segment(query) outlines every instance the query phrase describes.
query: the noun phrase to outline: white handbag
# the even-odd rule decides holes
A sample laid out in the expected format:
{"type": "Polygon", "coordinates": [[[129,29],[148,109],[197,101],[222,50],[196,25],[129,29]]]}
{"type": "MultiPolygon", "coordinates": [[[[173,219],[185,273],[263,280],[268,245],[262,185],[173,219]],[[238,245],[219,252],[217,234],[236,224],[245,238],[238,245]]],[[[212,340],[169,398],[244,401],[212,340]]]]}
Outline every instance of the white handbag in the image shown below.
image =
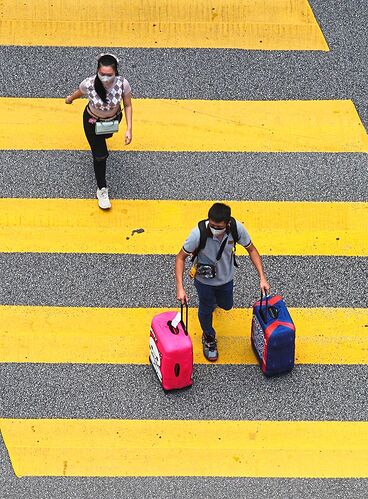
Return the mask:
{"type": "Polygon", "coordinates": [[[113,133],[118,132],[119,128],[119,122],[118,120],[114,120],[112,121],[97,121],[95,125],[95,131],[96,135],[110,134],[113,133]]]}

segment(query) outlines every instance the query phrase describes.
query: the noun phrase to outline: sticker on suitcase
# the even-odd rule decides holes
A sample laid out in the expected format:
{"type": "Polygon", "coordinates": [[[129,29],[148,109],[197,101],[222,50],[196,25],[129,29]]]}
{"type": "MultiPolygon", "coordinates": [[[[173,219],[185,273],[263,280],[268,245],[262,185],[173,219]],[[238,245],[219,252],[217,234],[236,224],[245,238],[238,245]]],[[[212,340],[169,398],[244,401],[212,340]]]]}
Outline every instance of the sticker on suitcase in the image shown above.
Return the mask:
{"type": "Polygon", "coordinates": [[[260,359],[263,359],[264,350],[265,346],[265,341],[264,332],[256,316],[254,315],[253,314],[252,325],[252,334],[253,344],[256,351],[260,359]]]}
{"type": "Polygon", "coordinates": [[[160,381],[161,383],[162,381],[161,364],[161,356],[159,351],[158,350],[155,339],[152,335],[154,335],[153,331],[151,328],[150,343],[149,347],[150,349],[150,358],[152,365],[153,366],[160,381]]]}

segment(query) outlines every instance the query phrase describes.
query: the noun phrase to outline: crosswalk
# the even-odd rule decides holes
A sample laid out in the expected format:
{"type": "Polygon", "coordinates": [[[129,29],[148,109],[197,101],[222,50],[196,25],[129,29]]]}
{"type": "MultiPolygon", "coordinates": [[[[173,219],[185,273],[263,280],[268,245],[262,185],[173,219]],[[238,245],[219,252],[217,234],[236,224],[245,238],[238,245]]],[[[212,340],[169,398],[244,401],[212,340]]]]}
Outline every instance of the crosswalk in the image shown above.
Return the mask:
{"type": "MultiPolygon", "coordinates": [[[[21,306],[2,306],[2,322],[0,326],[0,347],[3,362],[62,363],[148,364],[147,347],[147,333],[153,316],[168,309],[148,308],[116,308],[21,306]]],[[[368,320],[367,309],[349,308],[290,308],[293,319],[298,326],[298,341],[296,347],[296,362],[300,364],[366,364],[368,360],[368,338],[364,331],[368,320]]],[[[218,309],[214,315],[214,325],[219,335],[218,342],[221,353],[217,364],[256,364],[255,358],[248,340],[251,317],[251,309],[234,309],[227,313],[218,309]]],[[[196,319],[196,310],[191,308],[189,312],[190,331],[194,346],[194,360],[196,364],[207,364],[201,352],[201,331],[196,319]]]]}
{"type": "MultiPolygon", "coordinates": [[[[196,225],[199,213],[207,214],[209,201],[137,200],[116,200],[111,213],[96,211],[95,201],[75,199],[17,199],[0,199],[0,212],[1,234],[0,251],[5,252],[115,253],[133,254],[176,254],[188,234],[188,228],[196,225]],[[178,226],[178,219],[188,222],[178,226]]],[[[254,242],[264,255],[308,255],[367,256],[367,247],[363,234],[368,232],[368,204],[356,202],[325,203],[321,202],[264,202],[230,201],[237,218],[244,223],[251,234],[257,234],[254,242]],[[265,212],[272,210],[272,227],[265,212]],[[285,244],[285,227],[288,232],[287,244],[285,244]]],[[[238,253],[245,254],[244,249],[240,248],[238,253]]]]}
{"type": "MultiPolygon", "coordinates": [[[[10,196],[6,182],[0,202],[0,263],[4,291],[0,303],[0,362],[6,378],[4,410],[0,415],[0,430],[15,477],[171,477],[196,478],[199,487],[205,477],[253,479],[359,479],[368,477],[368,427],[365,420],[341,410],[341,418],[332,406],[333,390],[323,372],[339,379],[347,391],[336,394],[337,404],[348,398],[349,384],[360,387],[368,360],[368,315],[361,289],[356,289],[367,262],[368,204],[353,188],[353,179],[346,178],[346,195],[328,185],[329,179],[319,171],[317,155],[337,158],[343,153],[363,165],[368,148],[368,136],[352,99],[334,100],[330,96],[320,100],[258,100],[134,98],[134,136],[126,162],[133,164],[139,153],[147,165],[147,178],[140,179],[152,194],[167,183],[166,198],[131,196],[119,187],[111,212],[98,211],[95,199],[83,199],[58,189],[49,198],[15,185],[10,196]],[[288,302],[297,330],[296,369],[291,375],[273,380],[263,380],[249,342],[252,297],[236,295],[236,308],[229,312],[215,311],[214,319],[220,354],[218,365],[210,367],[203,357],[194,298],[189,315],[196,367],[194,385],[190,391],[166,396],[159,387],[148,364],[147,337],[152,316],[174,305],[173,257],[196,222],[205,216],[212,201],[224,199],[231,205],[234,216],[245,224],[264,259],[275,289],[290,275],[295,289],[278,290],[290,295],[288,302]],[[306,200],[292,181],[282,195],[277,180],[272,195],[249,200],[226,191],[226,176],[241,188],[250,180],[222,159],[222,171],[215,171],[218,153],[269,153],[283,175],[283,153],[311,154],[308,175],[328,188],[322,196],[306,200]],[[182,193],[179,174],[188,166],[182,154],[194,152],[214,167],[209,185],[222,185],[212,200],[205,181],[182,193]],[[96,404],[89,413],[83,388],[73,390],[69,384],[79,366],[87,381],[106,371],[108,382],[89,389],[96,404]],[[52,406],[54,380],[41,374],[54,371],[61,374],[62,392],[71,399],[52,406]],[[150,176],[152,154],[168,154],[160,171],[150,176]],[[30,407],[12,406],[11,391],[23,402],[34,396],[39,413],[30,407]],[[32,388],[10,374],[16,368],[38,381],[32,388]],[[118,383],[125,405],[120,418],[112,398],[118,383]],[[314,408],[325,396],[327,408],[313,413],[314,408]],[[103,412],[97,401],[100,397],[111,404],[103,412]],[[213,399],[201,400],[201,394],[211,397],[211,386],[216,390],[213,399]],[[229,407],[227,400],[238,400],[239,407],[229,407]],[[168,170],[171,161],[181,168],[168,170]]],[[[0,45],[65,47],[118,47],[218,49],[225,49],[329,51],[328,45],[307,0],[230,2],[146,0],[113,3],[66,1],[61,4],[40,0],[34,2],[2,1],[0,17],[0,45]]],[[[86,165],[90,160],[81,122],[84,100],[65,107],[62,96],[0,97],[0,150],[14,159],[9,174],[23,161],[25,177],[37,177],[37,157],[78,152],[86,165]]],[[[257,279],[243,256],[236,286],[249,295],[249,284],[257,279]]],[[[110,140],[109,168],[123,168],[113,157],[125,150],[120,133],[110,140]]],[[[174,497],[164,489],[160,497],[174,497]]],[[[14,498],[19,483],[14,481],[14,498]]],[[[76,172],[74,182],[81,182],[76,172]]]]}
{"type": "MultiPolygon", "coordinates": [[[[135,140],[129,149],[133,151],[196,151],[261,152],[368,152],[367,136],[353,103],[348,100],[322,101],[256,101],[135,99],[135,140]]],[[[66,107],[63,99],[3,98],[0,102],[0,111],[6,124],[0,134],[0,148],[5,149],[53,150],[62,149],[87,150],[88,146],[80,123],[82,111],[86,104],[82,99],[66,107]],[[22,109],[22,120],[13,110],[18,107],[22,109]]],[[[109,143],[111,150],[121,150],[125,147],[120,136],[115,135],[109,143]]]]}
{"type": "Polygon", "coordinates": [[[273,477],[365,477],[368,454],[367,422],[307,422],[257,421],[212,421],[148,420],[142,421],[90,420],[10,420],[1,422],[4,434],[13,455],[18,475],[91,476],[236,476],[273,477]],[[349,460],[345,459],[347,445],[349,449],[349,460]]]}
{"type": "Polygon", "coordinates": [[[97,1],[92,1],[88,6],[81,0],[64,0],[62,4],[56,2],[52,4],[47,0],[38,0],[29,4],[19,1],[6,0],[2,2],[0,43],[19,45],[93,46],[154,47],[188,47],[233,48],[267,50],[317,50],[328,51],[328,46],[307,0],[252,0],[248,2],[234,1],[225,3],[220,0],[132,0],[128,2],[117,0],[106,9],[104,5],[97,1]]]}

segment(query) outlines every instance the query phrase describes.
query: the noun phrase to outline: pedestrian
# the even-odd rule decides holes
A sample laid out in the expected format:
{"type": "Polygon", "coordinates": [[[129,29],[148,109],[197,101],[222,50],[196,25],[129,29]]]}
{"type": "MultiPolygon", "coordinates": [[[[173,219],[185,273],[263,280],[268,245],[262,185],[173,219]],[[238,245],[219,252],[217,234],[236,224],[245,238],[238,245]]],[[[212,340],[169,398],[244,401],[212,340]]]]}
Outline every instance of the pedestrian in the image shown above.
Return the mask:
{"type": "Polygon", "coordinates": [[[186,258],[191,255],[193,264],[189,274],[194,280],[199,300],[198,316],[203,333],[202,337],[203,351],[205,358],[210,361],[217,361],[218,355],[216,333],[212,325],[213,312],[216,306],[229,311],[233,306],[233,283],[234,267],[237,266],[235,255],[236,242],[245,247],[258,273],[260,280],[260,287],[263,294],[269,293],[270,287],[264,272],[261,256],[253,244],[247,231],[243,225],[232,217],[230,207],[222,203],[215,203],[209,210],[207,220],[203,220],[191,231],[182,248],[176,257],[176,266],[175,266],[177,298],[181,303],[188,302],[188,298],[183,285],[183,277],[186,258]]]}
{"type": "Polygon", "coordinates": [[[97,68],[96,75],[87,78],[80,83],[79,88],[65,99],[66,104],[71,104],[76,99],[86,95],[88,102],[83,114],[83,123],[85,134],[92,152],[94,170],[97,183],[97,195],[99,207],[103,209],[111,208],[106,181],[106,161],[109,154],[107,148],[106,139],[111,137],[117,129],[122,117],[121,101],[123,104],[127,128],[125,135],[125,145],[130,144],[132,139],[132,115],[131,88],[129,82],[118,73],[118,57],[108,53],[97,56],[97,68]]]}

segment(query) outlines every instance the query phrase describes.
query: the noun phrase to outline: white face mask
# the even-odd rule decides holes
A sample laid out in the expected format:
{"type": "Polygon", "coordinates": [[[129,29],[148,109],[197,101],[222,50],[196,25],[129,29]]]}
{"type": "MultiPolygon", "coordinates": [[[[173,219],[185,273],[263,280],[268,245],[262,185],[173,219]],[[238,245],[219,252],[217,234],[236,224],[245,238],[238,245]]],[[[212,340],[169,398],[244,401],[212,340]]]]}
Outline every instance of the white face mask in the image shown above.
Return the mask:
{"type": "Polygon", "coordinates": [[[213,235],[216,236],[216,237],[221,235],[225,233],[226,229],[227,228],[221,229],[215,229],[211,227],[210,228],[210,229],[213,235]]]}
{"type": "Polygon", "coordinates": [[[101,82],[106,84],[110,83],[115,79],[115,75],[110,76],[104,75],[100,75],[100,73],[98,73],[98,78],[99,78],[101,82]]]}

